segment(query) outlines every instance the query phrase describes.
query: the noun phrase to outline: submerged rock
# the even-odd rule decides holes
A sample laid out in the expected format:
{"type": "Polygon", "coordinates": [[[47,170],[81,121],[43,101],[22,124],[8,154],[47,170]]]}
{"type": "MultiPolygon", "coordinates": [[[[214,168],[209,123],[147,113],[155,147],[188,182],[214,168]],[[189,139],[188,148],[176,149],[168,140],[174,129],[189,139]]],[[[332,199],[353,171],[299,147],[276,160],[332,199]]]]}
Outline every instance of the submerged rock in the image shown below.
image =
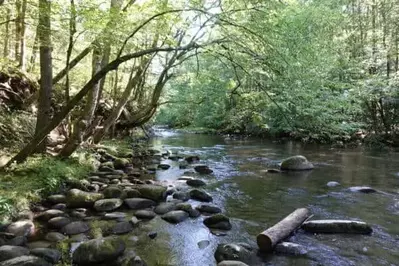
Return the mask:
{"type": "Polygon", "coordinates": [[[189,214],[187,212],[178,210],[179,211],[173,211],[169,212],[161,217],[164,220],[168,222],[176,224],[181,222],[185,220],[189,217],[189,214]]]}
{"type": "Polygon", "coordinates": [[[195,167],[194,165],[194,170],[199,173],[202,174],[209,174],[213,173],[213,169],[212,171],[207,165],[196,165],[195,167]]]}
{"type": "Polygon", "coordinates": [[[189,179],[191,180],[187,180],[186,183],[188,185],[194,187],[198,187],[205,186],[206,184],[205,182],[199,179],[189,179]]]}
{"type": "Polygon", "coordinates": [[[246,262],[251,261],[251,256],[253,256],[253,250],[250,246],[240,243],[234,244],[236,243],[232,243],[230,244],[219,244],[217,247],[215,254],[215,258],[217,262],[227,261],[234,260],[232,261],[237,261],[246,262]]]}
{"type": "Polygon", "coordinates": [[[187,156],[185,159],[186,162],[189,163],[196,163],[200,161],[200,160],[199,156],[195,155],[191,155],[193,156],[187,156]]]}
{"type": "Polygon", "coordinates": [[[78,265],[89,265],[98,264],[106,262],[111,262],[116,259],[121,255],[122,255],[125,249],[125,243],[121,239],[114,237],[106,237],[108,238],[96,239],[90,240],[81,244],[75,251],[72,256],[72,261],[78,265]]]}
{"type": "Polygon", "coordinates": [[[334,181],[331,181],[327,183],[328,188],[329,187],[334,187],[342,185],[338,182],[334,181]]]}
{"type": "Polygon", "coordinates": [[[223,230],[230,230],[232,227],[230,220],[227,216],[224,215],[219,213],[220,214],[216,214],[207,218],[203,221],[205,225],[209,228],[223,230]]]}
{"type": "Polygon", "coordinates": [[[296,256],[300,255],[304,255],[308,252],[306,247],[295,243],[287,242],[282,242],[280,243],[279,243],[275,246],[274,251],[279,254],[290,255],[296,256]]]}
{"type": "Polygon", "coordinates": [[[355,187],[351,187],[348,189],[352,192],[356,192],[369,193],[374,193],[378,191],[370,187],[366,186],[353,186],[355,187]]]}
{"type": "Polygon", "coordinates": [[[366,223],[358,221],[344,220],[312,220],[303,223],[301,227],[307,232],[316,233],[338,233],[359,234],[371,234],[372,230],[371,226],[366,223]]]}
{"type": "Polygon", "coordinates": [[[293,156],[286,159],[282,161],[281,166],[281,170],[301,171],[302,170],[311,170],[314,168],[313,164],[306,159],[306,157],[299,155],[295,156],[293,156]]]}

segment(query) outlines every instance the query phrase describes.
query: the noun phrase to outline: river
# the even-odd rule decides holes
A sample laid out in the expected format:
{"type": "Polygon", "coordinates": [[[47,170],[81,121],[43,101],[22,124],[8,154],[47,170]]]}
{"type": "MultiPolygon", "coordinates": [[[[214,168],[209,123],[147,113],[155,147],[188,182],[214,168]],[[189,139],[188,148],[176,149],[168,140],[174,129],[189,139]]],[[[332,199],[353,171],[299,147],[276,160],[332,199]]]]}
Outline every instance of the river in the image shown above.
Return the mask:
{"type": "MultiPolygon", "coordinates": [[[[374,152],[357,149],[333,149],[329,146],[312,145],[293,142],[279,143],[261,139],[233,140],[214,135],[178,133],[171,131],[157,130],[158,136],[151,140],[151,146],[183,155],[199,155],[202,161],[215,171],[212,175],[200,176],[208,184],[206,189],[213,197],[215,202],[232,221],[233,229],[225,236],[214,236],[202,223],[202,219],[190,219],[177,225],[168,224],[159,219],[155,219],[148,224],[148,231],[158,231],[158,237],[154,240],[142,242],[137,238],[130,239],[132,244],[149,265],[177,265],[182,266],[215,265],[214,252],[219,243],[246,242],[256,247],[256,235],[279,221],[297,208],[306,207],[310,209],[315,219],[348,219],[361,220],[371,224],[373,228],[373,235],[353,235],[323,234],[313,235],[300,230],[288,240],[308,247],[312,251],[306,256],[297,257],[277,255],[266,256],[253,265],[399,265],[399,152],[374,152]],[[267,173],[263,170],[276,165],[281,159],[298,154],[304,155],[316,165],[314,171],[276,174],[267,173]],[[377,193],[366,194],[348,191],[349,186],[368,185],[380,191],[377,193]],[[325,184],[330,181],[338,181],[342,186],[330,188],[325,184]]],[[[177,162],[167,160],[172,167],[168,170],[157,172],[156,178],[167,182],[175,180],[187,171],[179,169],[177,162]]],[[[195,206],[199,203],[189,200],[195,206]]],[[[144,226],[143,234],[147,233],[144,226]]]]}

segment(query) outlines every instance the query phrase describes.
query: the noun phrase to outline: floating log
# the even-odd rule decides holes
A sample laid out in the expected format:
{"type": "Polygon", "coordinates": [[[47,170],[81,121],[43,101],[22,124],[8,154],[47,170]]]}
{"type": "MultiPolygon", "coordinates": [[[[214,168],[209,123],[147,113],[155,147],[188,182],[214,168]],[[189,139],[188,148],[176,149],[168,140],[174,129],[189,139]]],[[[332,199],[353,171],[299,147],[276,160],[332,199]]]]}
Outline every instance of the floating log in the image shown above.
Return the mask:
{"type": "Polygon", "coordinates": [[[301,226],[304,221],[308,219],[311,215],[310,211],[305,208],[301,208],[296,210],[281,221],[272,227],[261,233],[257,237],[257,242],[259,249],[263,252],[271,252],[276,244],[281,241],[288,237],[291,233],[301,226]]]}
{"type": "Polygon", "coordinates": [[[364,222],[348,220],[313,220],[303,223],[302,229],[308,232],[317,233],[337,233],[358,234],[369,234],[373,232],[371,226],[364,222]]]}

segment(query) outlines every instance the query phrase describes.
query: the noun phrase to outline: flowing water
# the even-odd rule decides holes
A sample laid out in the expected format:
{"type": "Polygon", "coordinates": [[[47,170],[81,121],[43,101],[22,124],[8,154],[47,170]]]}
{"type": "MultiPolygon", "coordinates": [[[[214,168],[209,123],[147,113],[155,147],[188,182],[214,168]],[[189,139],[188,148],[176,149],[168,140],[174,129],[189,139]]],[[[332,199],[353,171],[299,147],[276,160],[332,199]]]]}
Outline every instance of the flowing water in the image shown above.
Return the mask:
{"type": "MultiPolygon", "coordinates": [[[[214,198],[214,203],[223,209],[223,212],[231,218],[233,229],[225,236],[214,236],[202,223],[202,218],[187,220],[177,225],[172,225],[156,218],[148,224],[148,231],[158,231],[158,238],[143,242],[133,237],[131,245],[136,247],[149,265],[176,265],[180,266],[215,265],[214,252],[218,243],[245,242],[255,246],[256,235],[279,221],[297,208],[306,207],[310,209],[315,219],[348,219],[361,220],[371,224],[373,228],[373,235],[341,235],[337,234],[315,235],[299,231],[288,240],[309,247],[311,251],[307,257],[295,257],[276,255],[269,255],[253,265],[399,265],[399,153],[375,152],[332,149],[328,146],[308,145],[292,142],[282,144],[258,139],[250,140],[227,140],[220,136],[176,133],[169,131],[158,131],[159,136],[153,139],[151,144],[156,148],[172,151],[182,155],[198,154],[204,163],[214,170],[214,174],[200,177],[209,184],[206,189],[214,198]],[[316,165],[314,171],[276,174],[265,173],[265,169],[276,166],[281,159],[298,154],[304,155],[316,165]],[[368,194],[349,192],[348,186],[368,185],[380,191],[377,193],[368,194]],[[325,186],[330,181],[338,181],[342,186],[331,188],[325,186]]],[[[187,170],[180,170],[176,162],[168,161],[172,166],[169,170],[157,172],[157,180],[175,180],[187,170]]],[[[194,206],[199,202],[190,201],[194,206]]],[[[144,226],[143,234],[147,233],[144,226]]]]}

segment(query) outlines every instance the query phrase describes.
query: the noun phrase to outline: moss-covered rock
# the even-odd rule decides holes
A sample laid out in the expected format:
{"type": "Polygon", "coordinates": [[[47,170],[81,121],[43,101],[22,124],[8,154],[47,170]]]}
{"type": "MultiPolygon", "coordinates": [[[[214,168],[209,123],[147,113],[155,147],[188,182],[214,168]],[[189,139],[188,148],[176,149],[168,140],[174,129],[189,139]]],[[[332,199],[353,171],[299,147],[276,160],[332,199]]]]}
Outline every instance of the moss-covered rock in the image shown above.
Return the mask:
{"type": "Polygon", "coordinates": [[[72,189],[67,192],[66,196],[67,202],[68,207],[76,208],[83,207],[92,207],[97,200],[103,199],[103,194],[99,193],[93,193],[87,192],[77,189],[72,189]]]}
{"type": "Polygon", "coordinates": [[[90,265],[102,263],[115,260],[117,258],[122,255],[125,249],[125,243],[121,239],[114,237],[106,237],[108,238],[96,239],[90,240],[81,244],[75,251],[72,256],[73,262],[79,265],[90,265]]]}
{"type": "Polygon", "coordinates": [[[219,213],[209,217],[204,220],[204,224],[208,227],[214,229],[226,230],[230,230],[232,227],[232,226],[228,217],[224,215],[219,213]]]}
{"type": "Polygon", "coordinates": [[[166,197],[166,192],[167,188],[163,186],[157,185],[144,185],[140,187],[139,186],[138,190],[144,199],[145,198],[150,199],[156,201],[161,201],[165,199],[166,197]]]}
{"type": "Polygon", "coordinates": [[[128,159],[124,158],[116,158],[114,162],[113,162],[115,169],[123,169],[130,164],[130,161],[128,159]]]}

